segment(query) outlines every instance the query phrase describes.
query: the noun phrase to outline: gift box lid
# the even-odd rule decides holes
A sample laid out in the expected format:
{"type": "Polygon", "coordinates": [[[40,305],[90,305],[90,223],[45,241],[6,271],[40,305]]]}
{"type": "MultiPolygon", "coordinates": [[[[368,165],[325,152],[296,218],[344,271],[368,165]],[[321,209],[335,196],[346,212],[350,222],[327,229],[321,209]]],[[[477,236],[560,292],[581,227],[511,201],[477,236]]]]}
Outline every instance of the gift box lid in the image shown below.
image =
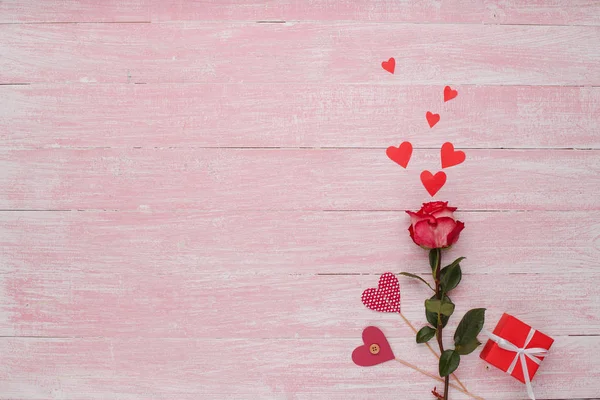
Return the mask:
{"type": "MultiPolygon", "coordinates": [[[[523,347],[531,329],[530,326],[511,315],[504,313],[493,332],[496,335],[503,338],[518,347],[523,347]]],[[[512,351],[500,348],[493,340],[488,340],[479,356],[489,363],[506,372],[515,358],[516,353],[512,351]]],[[[535,333],[526,348],[542,348],[549,349],[555,340],[541,332],[536,330],[535,333]]],[[[538,364],[526,357],[529,374],[531,380],[539,368],[538,364]]],[[[513,371],[512,376],[524,383],[525,383],[523,372],[519,361],[513,371]]],[[[543,359],[543,357],[538,358],[543,359]]]]}

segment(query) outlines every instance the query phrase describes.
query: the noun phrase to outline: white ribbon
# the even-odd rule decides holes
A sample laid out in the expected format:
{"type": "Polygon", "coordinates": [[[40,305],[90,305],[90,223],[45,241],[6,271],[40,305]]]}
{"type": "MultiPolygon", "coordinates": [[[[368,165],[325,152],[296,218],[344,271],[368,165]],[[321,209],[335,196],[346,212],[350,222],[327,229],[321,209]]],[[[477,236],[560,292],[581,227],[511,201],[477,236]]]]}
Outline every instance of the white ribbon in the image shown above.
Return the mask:
{"type": "Polygon", "coordinates": [[[540,356],[545,356],[549,350],[542,348],[527,348],[536,331],[535,329],[531,328],[529,333],[525,341],[523,348],[520,348],[507,340],[485,330],[485,334],[501,348],[507,350],[515,352],[515,357],[506,372],[511,375],[519,359],[521,364],[528,395],[529,395],[530,399],[535,400],[535,399],[527,366],[526,360],[526,356],[539,365],[541,361],[540,356]]]}

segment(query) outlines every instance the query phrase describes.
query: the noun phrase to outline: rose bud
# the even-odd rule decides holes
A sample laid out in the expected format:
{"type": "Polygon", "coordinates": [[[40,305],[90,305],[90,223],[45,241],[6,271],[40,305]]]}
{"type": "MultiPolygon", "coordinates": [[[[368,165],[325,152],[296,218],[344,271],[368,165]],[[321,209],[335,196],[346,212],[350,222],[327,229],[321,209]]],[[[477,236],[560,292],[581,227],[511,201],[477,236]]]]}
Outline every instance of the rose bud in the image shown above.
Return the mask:
{"type": "Polygon", "coordinates": [[[407,211],[405,212],[411,216],[411,224],[408,230],[413,241],[418,245],[426,249],[445,248],[452,246],[458,240],[460,232],[464,229],[464,223],[455,219],[453,213],[457,207],[448,207],[448,202],[436,201],[434,202],[424,203],[421,209],[417,212],[407,211]]]}

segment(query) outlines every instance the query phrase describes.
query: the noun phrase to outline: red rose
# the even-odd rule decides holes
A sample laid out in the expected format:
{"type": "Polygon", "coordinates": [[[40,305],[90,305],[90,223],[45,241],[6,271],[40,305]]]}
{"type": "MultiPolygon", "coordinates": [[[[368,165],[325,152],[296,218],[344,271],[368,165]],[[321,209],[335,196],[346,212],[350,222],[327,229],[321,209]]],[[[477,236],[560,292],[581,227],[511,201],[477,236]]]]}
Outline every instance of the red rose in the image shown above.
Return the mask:
{"type": "Polygon", "coordinates": [[[464,222],[456,221],[453,214],[457,207],[448,207],[447,202],[437,201],[435,202],[424,203],[422,207],[418,212],[406,211],[411,216],[411,225],[409,229],[410,236],[416,244],[426,249],[441,248],[446,248],[451,246],[458,240],[460,232],[464,229],[464,222]]]}

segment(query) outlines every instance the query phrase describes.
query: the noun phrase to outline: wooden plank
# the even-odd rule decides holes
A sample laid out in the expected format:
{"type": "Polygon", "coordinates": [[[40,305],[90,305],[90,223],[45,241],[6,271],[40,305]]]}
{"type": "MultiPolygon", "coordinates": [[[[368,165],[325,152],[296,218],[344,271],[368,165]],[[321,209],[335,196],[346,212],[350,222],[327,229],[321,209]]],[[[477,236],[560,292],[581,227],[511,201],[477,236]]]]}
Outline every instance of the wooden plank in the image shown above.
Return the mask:
{"type": "Polygon", "coordinates": [[[212,0],[201,4],[182,0],[174,2],[164,2],[153,0],[152,5],[153,20],[211,20],[218,19],[229,20],[233,19],[270,20],[320,20],[324,21],[341,20],[373,21],[382,22],[386,21],[424,23],[441,22],[445,23],[534,24],[579,24],[600,25],[600,5],[596,2],[588,0],[575,0],[569,3],[553,0],[538,0],[531,2],[489,0],[468,2],[457,0],[439,2],[434,0],[419,1],[365,0],[354,1],[348,0],[314,0],[309,2],[298,0],[279,2],[271,2],[264,0],[212,0]]]}
{"type": "Polygon", "coordinates": [[[488,84],[493,85],[600,85],[600,52],[592,51],[600,41],[600,27],[586,26],[522,26],[429,24],[423,25],[408,24],[302,23],[262,24],[244,22],[234,23],[189,22],[157,24],[21,24],[0,26],[0,83],[32,83],[36,82],[167,83],[197,82],[208,83],[382,83],[400,85],[488,84]],[[392,56],[397,58],[397,73],[392,75],[382,69],[380,63],[392,56]]]}
{"type": "MultiPolygon", "coordinates": [[[[306,275],[301,257],[295,257],[297,270],[286,274],[276,271],[261,276],[248,267],[243,275],[234,271],[209,274],[210,265],[189,261],[185,255],[172,251],[166,263],[143,256],[143,263],[135,264],[133,252],[123,257],[109,250],[98,256],[106,262],[111,259],[113,264],[105,269],[101,262],[79,264],[76,255],[62,259],[62,263],[51,269],[42,252],[33,257],[26,253],[26,265],[3,271],[4,291],[0,308],[0,336],[96,337],[183,337],[288,338],[352,337],[361,327],[384,322],[398,328],[399,334],[413,338],[414,334],[398,315],[377,313],[361,305],[360,296],[365,289],[377,286],[378,275],[306,275]]],[[[463,265],[465,274],[461,286],[452,292],[452,299],[457,304],[456,315],[447,326],[454,331],[463,314],[470,308],[485,307],[488,321],[498,321],[503,312],[509,312],[550,333],[557,335],[600,334],[600,304],[593,295],[599,273],[566,274],[560,267],[561,260],[545,266],[550,273],[534,273],[504,274],[467,261],[463,265]],[[531,307],[542,300],[543,306],[531,307]]],[[[402,312],[418,329],[426,324],[423,301],[433,293],[421,282],[402,277],[402,312]]],[[[426,255],[421,251],[421,262],[403,266],[403,254],[397,254],[394,271],[406,270],[416,272],[426,263],[426,255]]],[[[510,264],[509,257],[497,257],[498,261],[510,264]]],[[[13,262],[9,258],[7,265],[24,263],[19,260],[13,262]]],[[[477,257],[477,251],[462,254],[477,257]]],[[[271,257],[270,264],[278,262],[277,258],[271,257]]],[[[422,276],[431,282],[430,273],[422,276]]]]}
{"type": "MultiPolygon", "coordinates": [[[[414,203],[431,199],[419,181],[419,175],[424,168],[435,172],[440,168],[439,151],[434,149],[415,150],[407,171],[388,159],[383,149],[280,150],[276,149],[43,149],[39,150],[8,150],[0,152],[0,184],[4,194],[0,199],[0,209],[79,209],[160,210],[183,209],[210,210],[399,210],[414,208],[414,203]]],[[[600,183],[600,151],[546,150],[488,150],[470,149],[465,163],[447,170],[448,181],[437,196],[467,209],[570,210],[599,210],[597,188],[600,183]]]]}
{"type": "MultiPolygon", "coordinates": [[[[435,372],[435,361],[397,316],[372,312],[360,305],[360,295],[384,270],[428,273],[424,252],[407,239],[405,210],[429,198],[418,181],[419,171],[439,169],[439,146],[448,139],[467,152],[467,163],[446,171],[450,179],[438,196],[467,209],[458,215],[468,224],[459,242],[444,259],[466,254],[464,283],[452,296],[459,308],[445,336],[447,345],[458,319],[468,307],[486,306],[488,330],[506,310],[557,339],[534,384],[539,399],[596,398],[600,379],[600,307],[597,292],[600,229],[598,123],[600,72],[600,3],[591,0],[518,2],[490,0],[471,5],[455,0],[412,2],[389,0],[301,1],[222,0],[161,2],[157,0],[59,1],[0,1],[0,38],[0,84],[0,135],[0,211],[0,235],[0,399],[324,399],[425,399],[436,384],[396,364],[363,369],[348,360],[364,325],[382,326],[399,356],[435,372]],[[384,148],[410,139],[417,149],[407,171],[387,160],[384,148]],[[187,19],[205,21],[146,24],[36,24],[40,22],[174,21],[187,19]],[[439,94],[446,83],[460,89],[459,99],[443,104],[439,94]],[[424,111],[442,112],[442,122],[433,130],[424,125],[424,111]],[[397,59],[396,75],[385,73],[378,64],[392,55],[397,59]],[[221,147],[284,147],[293,149],[225,149],[221,147]],[[535,24],[539,26],[470,25],[482,23],[535,24]],[[285,19],[281,24],[255,23],[264,19],[285,19]],[[542,26],[538,24],[574,24],[591,26],[542,26]]],[[[523,385],[473,356],[464,358],[459,373],[469,388],[488,399],[526,398],[523,385]]],[[[427,287],[402,277],[402,312],[420,328],[427,287]]],[[[452,400],[466,398],[453,391],[452,400]]]]}
{"type": "Polygon", "coordinates": [[[408,140],[416,147],[437,147],[443,141],[451,141],[464,148],[533,148],[556,147],[600,148],[600,137],[597,132],[600,109],[600,87],[458,86],[459,98],[443,104],[441,86],[352,85],[332,84],[323,85],[297,84],[268,85],[172,84],[132,85],[121,84],[45,85],[0,86],[0,137],[6,148],[75,147],[384,147],[408,140]],[[441,113],[442,120],[431,130],[423,116],[427,110],[441,113]]]}
{"type": "MultiPolygon", "coordinates": [[[[178,339],[174,340],[133,338],[127,340],[111,338],[74,339],[4,338],[0,340],[0,352],[4,355],[0,370],[0,385],[3,397],[13,399],[41,400],[50,398],[73,399],[108,399],[171,398],[196,400],[202,398],[237,399],[257,398],[340,399],[368,399],[397,398],[400,392],[404,400],[420,400],[428,397],[436,382],[393,361],[370,368],[357,367],[350,360],[351,351],[361,343],[360,330],[356,330],[354,339],[327,338],[304,340],[290,338],[285,340],[178,339]]],[[[586,356],[600,352],[600,338],[558,336],[549,355],[544,361],[533,383],[538,399],[596,398],[598,389],[591,383],[600,379],[598,358],[586,356]]],[[[459,377],[470,391],[489,400],[526,399],[525,386],[496,368],[489,367],[473,353],[460,361],[459,377]]],[[[398,356],[417,363],[428,371],[435,372],[435,361],[423,346],[416,345],[411,337],[389,341],[398,356]]],[[[459,400],[468,398],[454,390],[451,398],[459,400]]],[[[384,325],[382,329],[389,332],[390,328],[384,325]]]]}
{"type": "Polygon", "coordinates": [[[298,0],[273,2],[264,0],[214,0],[198,2],[180,0],[167,2],[156,0],[115,0],[99,2],[92,0],[54,0],[39,2],[19,0],[5,0],[0,3],[0,22],[8,23],[25,22],[99,22],[201,20],[251,20],[255,21],[308,20],[330,21],[337,20],[348,20],[382,22],[430,23],[434,22],[451,23],[521,24],[600,25],[600,5],[594,0],[572,0],[568,2],[553,0],[540,0],[524,2],[513,0],[508,1],[492,0],[466,2],[457,0],[446,0],[442,2],[431,0],[414,2],[390,0],[313,0],[309,2],[298,0]]]}
{"type": "MultiPolygon", "coordinates": [[[[423,261],[423,252],[409,239],[407,230],[408,216],[403,212],[242,212],[220,211],[208,212],[0,212],[0,243],[3,250],[1,264],[11,271],[48,273],[52,276],[90,271],[118,274],[125,271],[159,274],[172,269],[197,274],[214,274],[218,276],[255,274],[259,275],[332,274],[380,274],[384,272],[405,270],[423,274],[431,272],[423,261]]],[[[550,269],[554,275],[596,273],[599,258],[600,213],[596,211],[582,212],[457,212],[457,216],[467,225],[460,240],[444,257],[449,260],[463,255],[469,258],[463,264],[465,273],[491,275],[507,273],[545,273],[550,269]]]]}
{"type": "Polygon", "coordinates": [[[33,0],[2,0],[0,4],[0,23],[32,23],[41,22],[45,23],[56,22],[133,22],[150,21],[150,12],[148,0],[103,0],[99,2],[95,0],[52,0],[40,2],[33,0]]]}

